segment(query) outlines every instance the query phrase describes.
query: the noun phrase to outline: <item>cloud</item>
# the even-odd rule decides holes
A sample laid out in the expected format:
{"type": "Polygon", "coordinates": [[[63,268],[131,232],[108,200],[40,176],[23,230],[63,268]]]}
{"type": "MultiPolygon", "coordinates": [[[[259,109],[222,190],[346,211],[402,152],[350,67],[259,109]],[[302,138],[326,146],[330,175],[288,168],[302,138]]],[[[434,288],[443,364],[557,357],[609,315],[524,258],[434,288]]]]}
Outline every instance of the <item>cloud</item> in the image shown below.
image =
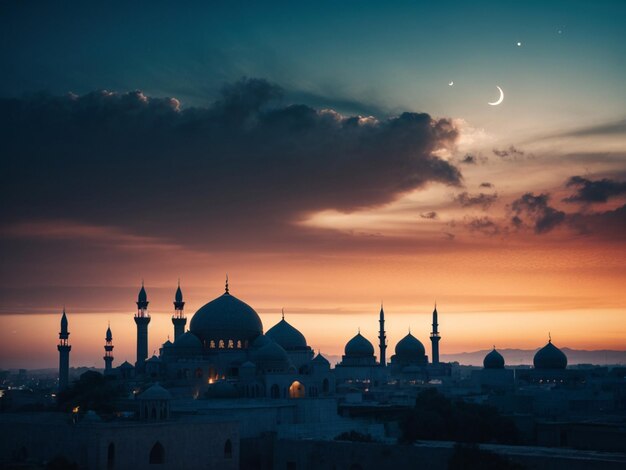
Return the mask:
{"type": "Polygon", "coordinates": [[[477,163],[477,159],[474,155],[468,154],[461,160],[461,163],[466,164],[470,164],[474,165],[477,163]]]}
{"type": "Polygon", "coordinates": [[[617,181],[609,179],[603,179],[594,181],[580,176],[573,176],[566,182],[566,187],[570,188],[573,187],[577,190],[575,194],[564,199],[564,202],[572,203],[576,202],[581,203],[605,203],[609,198],[617,196],[626,195],[626,181],[617,181]]]}
{"type": "Polygon", "coordinates": [[[437,212],[433,211],[429,211],[431,212],[421,213],[420,216],[421,218],[428,219],[437,219],[438,215],[437,212]]]}
{"type": "Polygon", "coordinates": [[[466,221],[465,225],[467,229],[471,232],[477,232],[488,236],[492,236],[496,235],[500,233],[500,227],[492,220],[488,217],[484,217],[472,218],[466,221]]]}
{"type": "Polygon", "coordinates": [[[455,197],[455,201],[459,203],[461,206],[466,207],[480,206],[484,210],[488,209],[498,198],[497,193],[491,194],[480,193],[475,195],[471,195],[467,192],[463,192],[455,197]]]}
{"type": "Polygon", "coordinates": [[[551,135],[541,138],[544,139],[567,137],[577,137],[600,136],[621,135],[626,134],[626,119],[620,119],[616,121],[606,122],[602,124],[584,127],[561,133],[551,135]]]}
{"type": "Polygon", "coordinates": [[[525,155],[525,151],[520,150],[513,146],[509,146],[509,149],[497,149],[495,148],[492,150],[495,155],[501,158],[508,158],[517,159],[522,157],[525,155]]]}
{"type": "Polygon", "coordinates": [[[435,119],[424,113],[406,113],[384,119],[344,116],[334,111],[317,109],[301,104],[281,105],[283,92],[279,86],[257,79],[245,79],[225,87],[218,99],[209,107],[182,108],[175,98],[153,98],[139,91],[124,93],[100,91],[80,96],[70,95],[61,97],[41,94],[24,98],[0,100],[0,178],[3,207],[0,223],[5,224],[23,220],[72,220],[88,225],[118,226],[129,232],[198,243],[259,243],[279,236],[283,241],[304,228],[294,224],[312,213],[328,209],[346,212],[386,204],[406,193],[432,183],[459,186],[463,178],[458,168],[435,155],[439,151],[453,148],[460,134],[451,119],[435,119]]]}
{"type": "Polygon", "coordinates": [[[565,213],[552,207],[548,204],[550,196],[544,193],[537,195],[530,193],[526,193],[512,202],[510,207],[513,214],[511,220],[514,227],[519,229],[525,226],[529,226],[538,234],[547,233],[563,223],[566,217],[565,213]]]}
{"type": "Polygon", "coordinates": [[[492,183],[488,182],[484,182],[480,184],[479,187],[484,188],[492,188],[495,186],[492,183]]]}

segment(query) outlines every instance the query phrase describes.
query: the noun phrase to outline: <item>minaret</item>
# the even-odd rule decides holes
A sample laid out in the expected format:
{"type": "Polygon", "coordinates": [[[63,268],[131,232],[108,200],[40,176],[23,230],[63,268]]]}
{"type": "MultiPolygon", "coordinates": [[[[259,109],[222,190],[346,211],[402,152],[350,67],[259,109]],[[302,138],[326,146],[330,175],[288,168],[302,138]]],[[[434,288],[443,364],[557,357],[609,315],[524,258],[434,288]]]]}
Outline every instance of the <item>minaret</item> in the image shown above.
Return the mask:
{"type": "Polygon", "coordinates": [[[432,364],[439,364],[439,342],[441,338],[438,329],[438,314],[437,310],[436,303],[433,312],[433,316],[432,331],[430,337],[432,345],[432,364]]]}
{"type": "Polygon", "coordinates": [[[380,325],[379,336],[380,361],[381,367],[386,367],[386,350],[387,346],[386,341],[386,336],[384,326],[384,314],[383,305],[381,301],[381,307],[379,315],[379,321],[380,325]]]}
{"type": "Polygon", "coordinates": [[[61,391],[67,388],[69,381],[69,354],[71,350],[71,346],[68,340],[69,336],[68,327],[68,321],[66,315],[65,309],[64,307],[61,322],[61,330],[59,334],[59,343],[57,347],[60,356],[59,369],[59,390],[61,391]]]}
{"type": "Polygon", "coordinates": [[[103,358],[105,362],[105,367],[104,374],[108,375],[112,374],[112,363],[114,359],[112,355],[112,350],[113,352],[114,347],[112,343],[112,333],[110,327],[110,323],[106,331],[105,344],[104,348],[105,350],[105,354],[103,358]]]}
{"type": "Polygon", "coordinates": [[[185,304],[180,286],[180,280],[179,280],[177,289],[175,294],[174,307],[175,309],[174,314],[172,317],[172,322],[174,326],[174,341],[181,335],[184,333],[185,327],[187,320],[184,314],[183,308],[185,304]]]}
{"type": "Polygon", "coordinates": [[[147,310],[148,306],[147,294],[142,281],[142,286],[138,295],[137,306],[138,309],[134,319],[137,326],[137,359],[135,367],[138,372],[143,372],[148,353],[148,325],[150,321],[150,317],[147,310]]]}

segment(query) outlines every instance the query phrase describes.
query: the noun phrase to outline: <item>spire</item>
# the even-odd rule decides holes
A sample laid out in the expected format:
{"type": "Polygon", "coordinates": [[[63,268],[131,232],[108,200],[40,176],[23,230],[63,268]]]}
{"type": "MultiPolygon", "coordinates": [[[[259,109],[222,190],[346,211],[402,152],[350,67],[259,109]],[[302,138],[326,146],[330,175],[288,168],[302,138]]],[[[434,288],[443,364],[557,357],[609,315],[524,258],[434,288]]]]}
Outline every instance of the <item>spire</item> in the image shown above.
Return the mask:
{"type": "Polygon", "coordinates": [[[106,331],[106,336],[105,340],[108,342],[112,341],[112,333],[110,327],[110,323],[109,321],[108,327],[106,331]]]}
{"type": "Polygon", "coordinates": [[[61,334],[68,334],[68,322],[66,314],[65,305],[63,308],[61,322],[60,321],[61,329],[61,334]]]}
{"type": "Polygon", "coordinates": [[[225,294],[229,294],[229,280],[228,275],[226,272],[225,287],[225,294]]]}
{"type": "Polygon", "coordinates": [[[178,284],[177,289],[175,293],[175,303],[179,303],[183,302],[183,296],[182,291],[180,285],[180,277],[178,280],[178,284]]]}

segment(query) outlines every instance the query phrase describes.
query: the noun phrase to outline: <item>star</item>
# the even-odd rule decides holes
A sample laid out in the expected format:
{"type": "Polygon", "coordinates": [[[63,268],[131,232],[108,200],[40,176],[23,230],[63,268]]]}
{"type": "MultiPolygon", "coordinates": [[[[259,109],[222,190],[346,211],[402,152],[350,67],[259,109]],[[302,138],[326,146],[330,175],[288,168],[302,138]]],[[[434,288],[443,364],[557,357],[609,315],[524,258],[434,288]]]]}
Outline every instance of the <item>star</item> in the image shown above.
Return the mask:
{"type": "Polygon", "coordinates": [[[517,42],[516,44],[519,48],[520,46],[521,48],[522,44],[521,42],[517,42]]]}

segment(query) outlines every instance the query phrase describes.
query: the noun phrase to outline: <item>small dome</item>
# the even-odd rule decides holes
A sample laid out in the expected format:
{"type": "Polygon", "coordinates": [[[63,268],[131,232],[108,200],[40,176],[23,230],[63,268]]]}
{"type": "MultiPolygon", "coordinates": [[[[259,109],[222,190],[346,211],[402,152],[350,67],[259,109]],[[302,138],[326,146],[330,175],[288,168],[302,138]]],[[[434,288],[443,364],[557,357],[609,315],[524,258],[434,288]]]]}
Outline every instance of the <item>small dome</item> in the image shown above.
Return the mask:
{"type": "Polygon", "coordinates": [[[134,366],[127,361],[125,361],[117,368],[124,370],[129,370],[134,369],[134,366]]]}
{"type": "Polygon", "coordinates": [[[252,348],[257,349],[258,349],[268,344],[272,341],[267,337],[264,335],[259,335],[252,343],[252,348]]]}
{"type": "Polygon", "coordinates": [[[306,338],[295,328],[291,325],[283,318],[281,321],[271,328],[265,333],[266,336],[280,345],[286,350],[290,350],[307,349],[306,338]]]}
{"type": "Polygon", "coordinates": [[[374,348],[371,342],[364,337],[359,333],[350,340],[345,346],[344,352],[346,356],[374,356],[374,348]]]}
{"type": "Polygon", "coordinates": [[[162,361],[155,355],[152,356],[152,357],[147,360],[146,359],[146,363],[161,363],[162,361]]]}
{"type": "Polygon", "coordinates": [[[241,363],[240,369],[252,369],[256,368],[256,365],[250,361],[247,361],[242,364],[241,363]]]}
{"type": "Polygon", "coordinates": [[[174,348],[197,349],[202,349],[202,343],[198,337],[190,331],[188,331],[178,337],[173,344],[174,348]]]}
{"type": "Polygon", "coordinates": [[[552,344],[550,339],[548,344],[539,350],[535,355],[533,361],[535,369],[565,369],[567,365],[567,357],[561,350],[552,344]]]}
{"type": "Polygon", "coordinates": [[[330,368],[330,363],[325,357],[320,354],[322,353],[318,353],[318,355],[313,358],[312,361],[315,365],[329,366],[330,368]]]}
{"type": "Polygon", "coordinates": [[[253,357],[256,362],[282,362],[280,361],[288,362],[289,358],[286,351],[282,347],[276,343],[271,340],[269,343],[262,347],[258,350],[254,352],[253,357]]]}
{"type": "Polygon", "coordinates": [[[484,369],[504,369],[505,361],[503,357],[494,347],[493,350],[486,355],[483,361],[484,369]]]}
{"type": "Polygon", "coordinates": [[[422,343],[409,332],[405,337],[398,342],[395,348],[395,352],[398,357],[403,360],[423,360],[425,356],[425,349],[422,343]]]}
{"type": "Polygon", "coordinates": [[[169,339],[164,343],[163,343],[162,347],[164,348],[168,348],[173,346],[173,344],[169,339]]]}
{"type": "Polygon", "coordinates": [[[197,335],[204,342],[224,340],[243,341],[252,341],[258,336],[263,334],[263,326],[258,314],[250,306],[226,292],[222,295],[201,307],[193,316],[190,323],[190,331],[197,335]]]}
{"type": "Polygon", "coordinates": [[[146,400],[167,400],[172,398],[170,392],[164,388],[157,382],[139,395],[139,399],[146,400]]]}

